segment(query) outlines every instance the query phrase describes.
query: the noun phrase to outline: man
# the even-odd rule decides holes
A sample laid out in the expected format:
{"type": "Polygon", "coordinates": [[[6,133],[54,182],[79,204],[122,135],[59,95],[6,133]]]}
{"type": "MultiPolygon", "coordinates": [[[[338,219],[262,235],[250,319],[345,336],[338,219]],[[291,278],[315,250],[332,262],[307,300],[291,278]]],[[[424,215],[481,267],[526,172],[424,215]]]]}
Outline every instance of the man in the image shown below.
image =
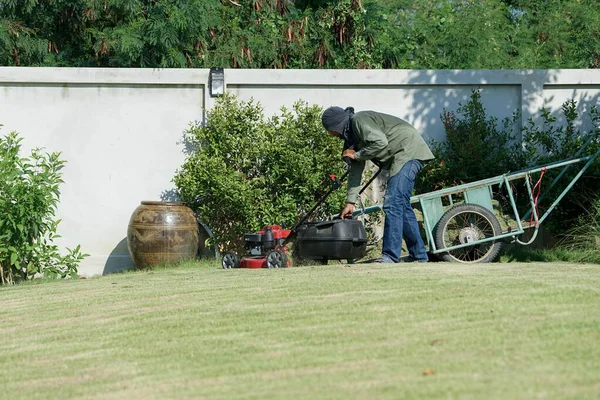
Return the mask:
{"type": "Polygon", "coordinates": [[[322,114],[322,125],[332,135],[340,138],[345,142],[342,157],[350,158],[351,168],[348,178],[348,189],[346,205],[340,215],[344,217],[352,215],[358,198],[365,161],[370,160],[381,168],[389,170],[389,174],[383,208],[385,215],[382,256],[374,261],[381,263],[412,262],[427,262],[428,258],[415,215],[410,203],[416,175],[422,167],[422,163],[435,157],[417,130],[407,122],[394,116],[372,111],[362,111],[355,114],[353,108],[330,107],[322,114]],[[409,256],[400,261],[402,242],[403,237],[407,245],[409,256]]]}

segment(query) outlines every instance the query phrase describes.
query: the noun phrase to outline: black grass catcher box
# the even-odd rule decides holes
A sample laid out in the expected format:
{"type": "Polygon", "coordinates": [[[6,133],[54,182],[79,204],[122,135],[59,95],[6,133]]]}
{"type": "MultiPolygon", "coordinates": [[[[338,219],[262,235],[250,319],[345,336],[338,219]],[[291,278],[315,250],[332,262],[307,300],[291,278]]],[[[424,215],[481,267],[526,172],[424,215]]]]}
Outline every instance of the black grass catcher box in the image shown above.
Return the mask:
{"type": "Polygon", "coordinates": [[[304,223],[298,227],[297,234],[294,244],[294,252],[297,257],[308,259],[335,260],[347,259],[346,260],[360,259],[365,256],[367,244],[367,238],[365,229],[362,221],[354,219],[337,219],[329,221],[304,223]]]}

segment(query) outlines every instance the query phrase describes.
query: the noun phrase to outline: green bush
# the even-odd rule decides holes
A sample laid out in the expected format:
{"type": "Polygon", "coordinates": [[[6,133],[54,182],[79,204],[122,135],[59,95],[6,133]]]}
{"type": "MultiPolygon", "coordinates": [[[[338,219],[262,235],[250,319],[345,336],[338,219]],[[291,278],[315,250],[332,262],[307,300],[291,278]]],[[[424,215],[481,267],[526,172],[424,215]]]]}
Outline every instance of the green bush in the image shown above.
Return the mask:
{"type": "Polygon", "coordinates": [[[416,186],[418,193],[422,193],[488,178],[505,173],[522,169],[527,163],[527,158],[521,147],[521,143],[515,128],[519,113],[514,113],[512,118],[505,118],[502,122],[502,127],[498,128],[498,119],[494,117],[487,117],[485,108],[481,102],[481,92],[473,90],[469,101],[465,104],[460,104],[456,112],[444,110],[441,117],[445,130],[446,136],[444,141],[440,142],[433,140],[429,144],[436,157],[435,161],[426,164],[419,176],[416,186]]]}
{"type": "MultiPolygon", "coordinates": [[[[481,101],[481,92],[474,90],[467,104],[460,104],[456,112],[444,110],[441,119],[445,126],[446,140],[442,142],[431,141],[430,146],[437,159],[425,165],[416,182],[417,193],[422,193],[488,178],[573,157],[582,146],[589,135],[595,137],[583,155],[594,154],[600,147],[599,134],[600,116],[595,107],[590,110],[590,116],[595,128],[590,132],[585,132],[578,128],[581,117],[577,111],[577,102],[568,99],[562,106],[563,124],[546,108],[541,109],[542,124],[535,124],[531,117],[518,136],[515,128],[519,113],[515,111],[512,118],[505,118],[500,125],[497,118],[487,116],[481,101]]],[[[596,194],[600,177],[600,162],[595,162],[561,201],[544,223],[552,234],[560,235],[575,227],[579,217],[591,207],[596,194]]],[[[579,171],[583,162],[570,168],[553,189],[549,189],[550,182],[560,173],[561,168],[548,170],[541,182],[541,193],[545,196],[539,205],[539,211],[544,212],[579,171]]],[[[530,207],[525,185],[517,183],[511,187],[520,211],[525,211],[530,207]]],[[[506,195],[504,191],[497,193],[503,203],[507,201],[506,195]]],[[[540,176],[535,175],[533,185],[540,176]]]]}
{"type": "MultiPolygon", "coordinates": [[[[231,94],[217,100],[215,107],[207,112],[207,124],[192,123],[186,131],[185,136],[189,150],[186,161],[173,177],[178,197],[189,205],[197,214],[199,219],[208,225],[222,250],[240,250],[244,234],[259,230],[266,224],[283,224],[290,228],[329,188],[329,173],[340,177],[343,173],[343,164],[340,160],[341,152],[341,141],[324,133],[320,118],[322,108],[298,101],[291,111],[282,107],[280,115],[265,119],[262,106],[253,100],[241,101],[231,94]]],[[[344,204],[345,190],[341,189],[333,193],[319,211],[321,217],[339,212],[344,204]]]]}
{"type": "MultiPolygon", "coordinates": [[[[591,155],[600,149],[600,115],[596,107],[592,107],[589,112],[589,116],[594,127],[590,132],[580,131],[578,120],[582,118],[577,109],[577,102],[573,100],[568,100],[560,107],[566,123],[557,125],[558,119],[546,108],[541,109],[543,125],[536,125],[531,118],[523,129],[523,140],[528,154],[532,159],[532,163],[536,165],[567,159],[575,156],[587,140],[592,140],[582,155],[591,155]]],[[[588,176],[598,176],[600,172],[600,165],[594,163],[587,172],[588,176]]]]}
{"type": "Polygon", "coordinates": [[[55,213],[59,200],[59,186],[62,182],[60,171],[65,162],[61,160],[59,153],[44,153],[39,149],[34,149],[29,157],[23,158],[19,156],[22,139],[17,133],[13,132],[0,138],[0,274],[2,284],[12,283],[31,278],[39,273],[49,277],[77,277],[77,268],[79,263],[86,255],[81,253],[78,245],[74,250],[68,249],[68,254],[64,256],[60,254],[57,246],[53,244],[53,240],[59,237],[56,232],[59,221],[54,219],[55,213]]]}
{"type": "MultiPolygon", "coordinates": [[[[594,128],[588,133],[578,128],[581,117],[577,110],[577,101],[569,100],[562,104],[562,114],[565,120],[565,124],[558,124],[558,120],[546,107],[541,110],[543,123],[536,125],[530,118],[523,130],[523,139],[527,153],[531,160],[531,165],[542,165],[557,161],[565,160],[574,157],[587,140],[592,139],[587,148],[580,156],[591,155],[600,150],[600,116],[596,108],[592,107],[589,113],[594,128]]],[[[593,202],[597,197],[600,178],[600,160],[596,160],[577,182],[560,202],[558,207],[552,211],[546,224],[553,233],[561,235],[577,226],[579,217],[593,208],[593,202]]],[[[562,168],[557,168],[547,171],[542,183],[542,191],[545,195],[545,199],[540,205],[542,210],[546,209],[559,195],[581,169],[585,163],[581,162],[569,168],[554,188],[550,189],[549,185],[557,175],[561,172],[562,168]]]]}

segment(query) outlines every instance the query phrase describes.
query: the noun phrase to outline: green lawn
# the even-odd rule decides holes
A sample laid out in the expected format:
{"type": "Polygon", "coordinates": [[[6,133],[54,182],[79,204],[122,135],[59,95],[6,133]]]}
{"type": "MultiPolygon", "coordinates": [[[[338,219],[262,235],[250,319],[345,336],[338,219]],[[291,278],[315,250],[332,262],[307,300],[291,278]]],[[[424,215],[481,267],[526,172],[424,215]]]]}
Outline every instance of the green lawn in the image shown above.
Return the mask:
{"type": "Polygon", "coordinates": [[[497,263],[472,266],[443,263],[423,265],[337,265],[268,270],[221,270],[214,264],[187,264],[175,268],[119,274],[88,279],[23,284],[11,287],[0,287],[0,359],[1,399],[237,399],[418,399],[449,398],[471,399],[598,398],[600,394],[600,265],[497,263]]]}

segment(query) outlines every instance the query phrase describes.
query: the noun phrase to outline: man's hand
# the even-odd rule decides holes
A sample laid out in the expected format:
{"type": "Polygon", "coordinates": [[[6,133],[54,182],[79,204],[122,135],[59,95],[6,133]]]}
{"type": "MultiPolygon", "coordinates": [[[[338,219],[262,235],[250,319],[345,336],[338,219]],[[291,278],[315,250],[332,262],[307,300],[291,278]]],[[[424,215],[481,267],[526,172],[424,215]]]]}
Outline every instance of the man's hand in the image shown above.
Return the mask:
{"type": "Polygon", "coordinates": [[[352,149],[345,149],[347,150],[343,151],[342,158],[347,157],[350,159],[354,160],[355,159],[355,155],[356,151],[352,149]]]}
{"type": "Polygon", "coordinates": [[[352,217],[352,213],[353,213],[355,209],[355,205],[351,203],[347,203],[345,207],[340,214],[340,216],[343,220],[346,217],[352,217]]]}

